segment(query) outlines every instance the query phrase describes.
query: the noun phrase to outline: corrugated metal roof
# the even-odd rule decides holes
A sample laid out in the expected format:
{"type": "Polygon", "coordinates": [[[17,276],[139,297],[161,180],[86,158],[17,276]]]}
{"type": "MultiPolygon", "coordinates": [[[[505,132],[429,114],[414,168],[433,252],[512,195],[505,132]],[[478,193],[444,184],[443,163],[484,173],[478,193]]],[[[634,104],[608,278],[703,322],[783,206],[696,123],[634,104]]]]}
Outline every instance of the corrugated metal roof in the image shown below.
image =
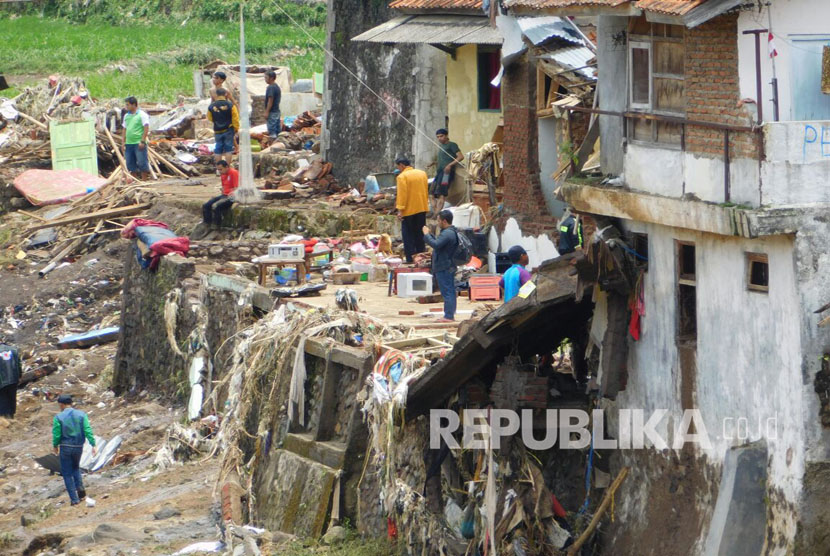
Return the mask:
{"type": "Polygon", "coordinates": [[[481,16],[445,15],[410,15],[396,18],[367,31],[351,40],[357,41],[379,43],[440,44],[449,44],[453,45],[474,44],[502,45],[502,38],[497,29],[491,27],[489,19],[481,16]]]}
{"type": "Polygon", "coordinates": [[[531,17],[518,19],[517,23],[523,34],[533,45],[539,45],[554,37],[576,44],[583,44],[583,41],[572,28],[570,25],[558,17],[552,16],[542,17],[531,17]]]}
{"type": "Polygon", "coordinates": [[[482,9],[482,0],[393,0],[389,5],[390,8],[397,9],[417,9],[421,10],[428,9],[482,9]]]}
{"type": "Polygon", "coordinates": [[[578,73],[592,80],[596,80],[594,68],[590,67],[584,67],[596,56],[591,50],[583,46],[573,46],[547,52],[539,57],[539,58],[553,61],[564,69],[572,69],[576,70],[574,73],[578,73]],[[575,68],[582,68],[578,70],[575,68]]]}

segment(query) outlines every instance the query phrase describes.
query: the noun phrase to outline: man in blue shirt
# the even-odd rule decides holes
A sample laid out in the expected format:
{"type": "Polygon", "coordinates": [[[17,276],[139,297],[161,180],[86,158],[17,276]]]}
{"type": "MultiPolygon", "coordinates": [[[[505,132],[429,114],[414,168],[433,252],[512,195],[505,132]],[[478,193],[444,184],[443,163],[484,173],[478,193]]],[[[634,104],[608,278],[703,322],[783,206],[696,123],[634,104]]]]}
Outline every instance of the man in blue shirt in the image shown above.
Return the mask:
{"type": "Polygon", "coordinates": [[[505,273],[500,283],[500,285],[504,291],[504,301],[507,302],[518,294],[519,290],[527,281],[531,279],[531,275],[525,268],[529,261],[528,255],[523,247],[517,245],[512,247],[508,251],[508,255],[512,265],[505,273]]]}
{"type": "Polygon", "coordinates": [[[85,440],[89,442],[92,447],[93,455],[97,454],[96,442],[86,413],[72,407],[73,401],[70,395],[62,394],[57,399],[62,411],[53,419],[53,447],[56,455],[60,456],[61,475],[62,475],[73,506],[79,504],[86,496],[80,472],[80,462],[85,440]]]}
{"type": "Polygon", "coordinates": [[[432,235],[428,226],[423,226],[424,239],[425,243],[433,248],[432,261],[432,270],[438,285],[444,301],[444,317],[436,322],[444,323],[453,322],[457,304],[455,280],[456,266],[453,257],[458,246],[458,233],[452,225],[453,213],[448,210],[441,210],[438,215],[438,221],[441,232],[437,238],[432,235]]]}

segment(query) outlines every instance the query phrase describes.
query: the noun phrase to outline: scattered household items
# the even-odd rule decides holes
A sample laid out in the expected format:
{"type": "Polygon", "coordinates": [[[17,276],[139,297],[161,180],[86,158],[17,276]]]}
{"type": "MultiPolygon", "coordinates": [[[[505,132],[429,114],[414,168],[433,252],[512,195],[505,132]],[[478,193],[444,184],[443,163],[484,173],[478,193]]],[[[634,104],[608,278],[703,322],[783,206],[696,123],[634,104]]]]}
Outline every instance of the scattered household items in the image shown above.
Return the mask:
{"type": "Polygon", "coordinates": [[[432,293],[433,289],[433,276],[425,272],[401,273],[397,279],[397,293],[398,297],[416,297],[432,293]]]}
{"type": "Polygon", "coordinates": [[[31,169],[23,172],[16,177],[13,182],[14,186],[32,205],[39,206],[58,204],[82,197],[96,191],[108,183],[106,179],[79,169],[57,170],[47,170],[31,169]]]}
{"type": "Polygon", "coordinates": [[[177,236],[165,223],[139,218],[131,221],[121,232],[121,237],[125,239],[135,239],[134,246],[137,258],[141,267],[153,271],[157,268],[160,258],[165,255],[174,253],[186,257],[190,247],[190,239],[183,236],[177,236]]]}

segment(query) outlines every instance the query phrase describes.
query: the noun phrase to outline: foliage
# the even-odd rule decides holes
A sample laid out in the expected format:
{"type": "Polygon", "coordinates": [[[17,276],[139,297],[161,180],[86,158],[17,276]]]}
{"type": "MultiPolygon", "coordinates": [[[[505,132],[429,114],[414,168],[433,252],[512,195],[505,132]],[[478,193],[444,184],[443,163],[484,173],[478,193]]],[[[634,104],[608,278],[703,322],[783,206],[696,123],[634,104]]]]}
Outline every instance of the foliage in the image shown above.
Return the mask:
{"type": "Polygon", "coordinates": [[[340,556],[396,556],[404,554],[402,547],[383,539],[377,539],[369,540],[352,537],[342,543],[331,547],[321,546],[316,543],[296,541],[286,546],[281,546],[278,553],[282,556],[310,556],[317,555],[340,556]]]}
{"type": "MultiPolygon", "coordinates": [[[[63,18],[79,23],[85,23],[96,20],[102,20],[110,23],[121,24],[127,19],[136,20],[157,21],[161,18],[165,21],[182,21],[188,19],[199,19],[209,21],[238,21],[241,0],[135,0],[128,2],[113,0],[35,0],[26,4],[15,4],[6,10],[12,10],[16,13],[37,13],[45,16],[63,18]]],[[[326,8],[324,3],[283,0],[245,0],[245,16],[246,20],[278,25],[286,25],[291,23],[291,18],[304,26],[321,26],[325,24],[326,8]]]]}
{"type": "MultiPolygon", "coordinates": [[[[56,73],[83,77],[92,95],[98,98],[123,98],[129,94],[137,96],[142,101],[174,101],[178,95],[193,95],[193,70],[213,60],[238,61],[238,28],[228,23],[191,21],[184,25],[165,23],[153,24],[139,23],[126,26],[103,25],[99,23],[75,24],[59,19],[46,19],[35,16],[24,16],[0,20],[0,43],[16,45],[4,52],[3,68],[7,77],[15,75],[45,75],[56,73]]],[[[292,26],[273,26],[253,23],[246,26],[246,44],[250,63],[285,65],[290,67],[295,78],[308,77],[323,70],[324,53],[300,30],[292,26]]],[[[314,38],[322,43],[325,30],[313,27],[310,31],[314,38]]],[[[2,96],[15,96],[15,91],[3,91],[2,96]]]]}

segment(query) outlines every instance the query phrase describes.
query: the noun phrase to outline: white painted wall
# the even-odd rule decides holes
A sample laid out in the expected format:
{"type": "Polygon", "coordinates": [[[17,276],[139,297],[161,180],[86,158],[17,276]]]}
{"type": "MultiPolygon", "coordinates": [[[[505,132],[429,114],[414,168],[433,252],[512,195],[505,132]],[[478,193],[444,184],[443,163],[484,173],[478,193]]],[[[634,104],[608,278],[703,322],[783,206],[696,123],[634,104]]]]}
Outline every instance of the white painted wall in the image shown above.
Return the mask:
{"type": "Polygon", "coordinates": [[[507,252],[509,248],[515,245],[521,245],[527,251],[529,259],[528,270],[532,270],[538,267],[542,262],[558,257],[559,253],[553,242],[547,235],[531,236],[523,235],[518,223],[513,217],[507,221],[503,234],[499,235],[495,228],[491,228],[488,240],[488,247],[491,252],[499,252],[499,239],[501,239],[501,252],[507,252]]]}
{"type": "MultiPolygon", "coordinates": [[[[792,92],[790,75],[792,58],[799,56],[799,50],[790,43],[792,35],[830,35],[830,3],[825,0],[771,0],[772,6],[768,8],[764,6],[760,14],[757,8],[741,12],[738,21],[739,73],[741,97],[756,99],[755,52],[755,41],[752,35],[742,35],[744,30],[770,28],[769,17],[771,9],[772,24],[771,28],[776,38],[775,41],[779,56],[775,58],[776,73],[779,81],[780,117],[782,121],[792,119],[792,92]]],[[[761,45],[763,113],[765,121],[773,121],[772,92],[770,82],[773,76],[772,62],[768,54],[766,37],[762,36],[761,45]]]]}
{"type": "MultiPolygon", "coordinates": [[[[783,236],[751,240],[706,234],[641,223],[631,223],[630,229],[649,234],[649,269],[644,282],[646,311],[641,341],[630,343],[628,385],[613,405],[618,408],[668,409],[672,420],[665,419],[659,429],[666,438],[672,438],[669,430],[677,425],[682,415],[680,397],[680,374],[675,340],[676,298],[675,240],[693,241],[696,245],[698,346],[697,355],[696,403],[713,444],[712,449],[704,452],[711,464],[721,465],[728,449],[742,442],[724,437],[724,419],[745,417],[749,422],[750,441],[765,438],[770,450],[769,485],[781,491],[786,500],[795,504],[799,497],[806,456],[805,410],[812,405],[805,401],[815,397],[811,385],[801,381],[802,348],[800,303],[797,288],[793,239],[783,236]],[[768,253],[770,268],[770,292],[766,293],[747,291],[745,252],[768,253]],[[777,428],[768,432],[763,424],[772,418],[777,419],[777,428]]],[[[797,516],[787,513],[774,516],[774,529],[785,538],[793,539],[797,516]]]]}
{"type": "MultiPolygon", "coordinates": [[[[653,145],[630,143],[625,154],[625,180],[630,189],[670,197],[679,197],[690,193],[705,201],[720,203],[725,202],[724,179],[724,164],[721,158],[709,157],[653,145]]],[[[759,162],[751,159],[732,159],[730,163],[730,202],[756,207],[760,204],[759,181],[759,162]]]]}

